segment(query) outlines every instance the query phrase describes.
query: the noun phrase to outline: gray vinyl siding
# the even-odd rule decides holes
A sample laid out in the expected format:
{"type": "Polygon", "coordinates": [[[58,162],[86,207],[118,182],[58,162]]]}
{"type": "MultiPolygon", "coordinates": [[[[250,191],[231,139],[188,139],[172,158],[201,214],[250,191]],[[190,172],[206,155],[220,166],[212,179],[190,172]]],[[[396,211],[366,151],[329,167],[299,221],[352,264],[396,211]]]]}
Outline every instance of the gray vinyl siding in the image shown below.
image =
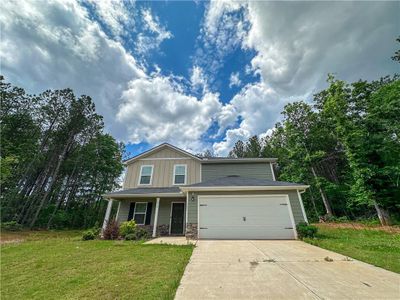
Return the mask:
{"type": "MultiPolygon", "coordinates": [[[[150,225],[154,224],[155,209],[156,203],[156,199],[137,199],[133,200],[124,200],[120,201],[120,206],[117,218],[117,222],[120,223],[127,221],[131,202],[152,202],[152,211],[150,225]]],[[[160,201],[159,211],[158,218],[158,225],[169,225],[170,221],[171,205],[172,202],[184,202],[186,206],[186,198],[161,198],[160,201]]]]}
{"type": "Polygon", "coordinates": [[[270,163],[224,163],[220,164],[202,164],[202,182],[222,177],[233,175],[252,178],[273,180],[270,163]]]}
{"type": "Polygon", "coordinates": [[[189,196],[188,209],[188,223],[198,223],[198,198],[197,200],[198,195],[247,195],[264,194],[268,195],[279,194],[288,194],[291,207],[295,223],[297,224],[305,221],[302,211],[299,199],[296,190],[291,190],[287,191],[248,191],[226,192],[198,192],[194,193],[194,201],[191,200],[191,196],[189,196]]]}

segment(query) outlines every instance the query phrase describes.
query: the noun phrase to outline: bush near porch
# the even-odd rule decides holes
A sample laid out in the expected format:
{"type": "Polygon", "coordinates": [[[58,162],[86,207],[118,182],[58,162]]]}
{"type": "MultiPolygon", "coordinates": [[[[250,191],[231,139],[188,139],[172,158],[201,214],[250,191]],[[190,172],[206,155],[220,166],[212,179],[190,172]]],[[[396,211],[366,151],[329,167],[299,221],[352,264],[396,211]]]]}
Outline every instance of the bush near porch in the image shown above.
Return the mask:
{"type": "Polygon", "coordinates": [[[2,232],[1,261],[1,299],[79,299],[83,298],[92,299],[173,299],[181,277],[192,253],[193,246],[151,245],[129,241],[110,241],[100,240],[82,241],[82,231],[42,231],[38,232],[24,231],[22,232],[2,232]]]}

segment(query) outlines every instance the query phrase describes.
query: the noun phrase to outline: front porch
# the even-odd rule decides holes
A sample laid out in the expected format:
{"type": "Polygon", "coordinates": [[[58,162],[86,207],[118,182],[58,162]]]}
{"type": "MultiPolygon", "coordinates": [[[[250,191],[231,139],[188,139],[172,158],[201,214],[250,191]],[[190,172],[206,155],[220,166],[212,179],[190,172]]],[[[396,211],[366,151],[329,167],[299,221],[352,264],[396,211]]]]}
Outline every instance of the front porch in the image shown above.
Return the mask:
{"type": "Polygon", "coordinates": [[[110,217],[113,205],[118,205],[118,209],[115,218],[119,224],[126,221],[133,220],[140,226],[148,231],[149,235],[153,237],[168,236],[184,236],[187,232],[187,201],[186,196],[181,192],[174,189],[168,193],[159,193],[156,195],[147,193],[135,194],[127,194],[128,191],[124,191],[125,194],[118,194],[114,193],[108,196],[108,204],[106,213],[103,224],[103,231],[110,219],[110,217]]]}

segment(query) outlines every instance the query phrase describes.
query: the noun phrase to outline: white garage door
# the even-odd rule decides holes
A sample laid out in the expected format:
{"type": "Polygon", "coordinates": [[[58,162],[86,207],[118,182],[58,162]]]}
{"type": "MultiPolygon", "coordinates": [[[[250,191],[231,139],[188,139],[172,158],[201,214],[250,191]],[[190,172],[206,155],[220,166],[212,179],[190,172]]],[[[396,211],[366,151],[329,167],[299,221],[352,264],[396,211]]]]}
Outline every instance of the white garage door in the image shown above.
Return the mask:
{"type": "Polygon", "coordinates": [[[292,215],[287,195],[228,195],[226,196],[199,196],[199,238],[208,239],[294,239],[295,237],[291,215],[292,215]]]}

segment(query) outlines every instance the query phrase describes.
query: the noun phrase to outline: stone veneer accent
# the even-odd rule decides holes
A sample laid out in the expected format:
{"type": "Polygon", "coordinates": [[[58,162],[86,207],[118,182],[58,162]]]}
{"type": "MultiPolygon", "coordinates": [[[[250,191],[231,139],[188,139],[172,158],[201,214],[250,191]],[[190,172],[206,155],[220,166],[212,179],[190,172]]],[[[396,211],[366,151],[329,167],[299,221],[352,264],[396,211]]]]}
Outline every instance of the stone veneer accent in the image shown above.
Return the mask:
{"type": "MultiPolygon", "coordinates": [[[[156,235],[159,236],[165,236],[169,235],[169,225],[159,225],[157,226],[156,235]]],[[[144,229],[148,232],[148,233],[151,238],[153,231],[153,225],[137,225],[140,227],[144,229]]]]}
{"type": "Polygon", "coordinates": [[[185,236],[189,239],[195,239],[199,238],[197,236],[198,228],[197,223],[188,223],[186,226],[186,232],[185,236]]]}

